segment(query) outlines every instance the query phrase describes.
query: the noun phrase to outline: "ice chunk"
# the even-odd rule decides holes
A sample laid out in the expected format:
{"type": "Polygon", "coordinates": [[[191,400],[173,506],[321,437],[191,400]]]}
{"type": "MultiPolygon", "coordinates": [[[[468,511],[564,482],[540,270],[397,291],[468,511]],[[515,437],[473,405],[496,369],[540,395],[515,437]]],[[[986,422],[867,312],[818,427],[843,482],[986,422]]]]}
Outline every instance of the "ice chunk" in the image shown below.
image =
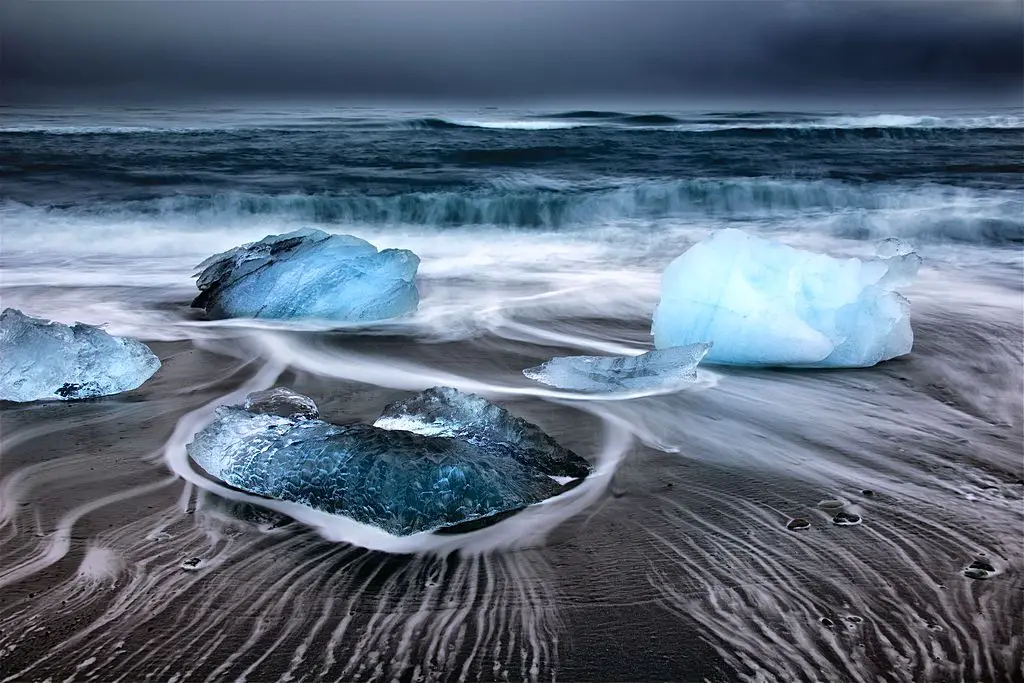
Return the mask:
{"type": "Polygon", "coordinates": [[[909,285],[916,276],[922,262],[921,257],[915,253],[910,245],[896,238],[888,238],[879,243],[876,252],[878,256],[888,266],[888,271],[880,282],[881,285],[892,288],[909,285]]]}
{"type": "Polygon", "coordinates": [[[160,361],[146,345],[132,339],[111,336],[99,328],[79,323],[69,326],[25,315],[16,309],[9,308],[0,313],[0,400],[23,402],[42,400],[66,400],[90,398],[123,392],[139,387],[159,369],[160,361]]]}
{"type": "Polygon", "coordinates": [[[449,387],[435,387],[407,399],[387,405],[373,426],[393,430],[404,430],[430,436],[441,436],[466,440],[492,453],[503,455],[551,476],[577,478],[586,476],[590,471],[590,465],[586,460],[561,446],[538,427],[477,395],[464,393],[449,387]]]}
{"type": "Polygon", "coordinates": [[[602,392],[640,390],[690,382],[696,379],[696,367],[711,347],[711,343],[697,343],[684,346],[651,351],[637,356],[627,357],[574,356],[554,358],[538,366],[523,370],[524,375],[539,382],[560,388],[586,392],[602,392]]]}
{"type": "MultiPolygon", "coordinates": [[[[361,424],[338,426],[316,419],[300,419],[231,407],[219,407],[214,421],[198,433],[186,449],[192,460],[213,478],[232,487],[259,496],[298,503],[331,514],[339,514],[400,536],[438,529],[528,506],[560,493],[564,488],[528,461],[462,439],[431,436],[361,424]]],[[[264,400],[251,396],[246,404],[259,407],[264,400]]]]}
{"type": "Polygon", "coordinates": [[[418,257],[409,250],[389,249],[379,251],[370,243],[349,235],[332,235],[316,229],[305,229],[285,234],[269,236],[260,241],[213,256],[197,266],[197,285],[201,292],[192,303],[193,307],[204,308],[212,316],[280,319],[311,318],[351,322],[382,320],[411,313],[418,306],[419,294],[414,281],[419,263],[418,257]]]}
{"type": "Polygon", "coordinates": [[[921,259],[899,240],[880,244],[881,258],[863,260],[855,258],[840,259],[797,249],[733,229],[718,230],[674,260],[663,274],[660,300],[652,320],[655,345],[658,349],[704,341],[715,343],[705,360],[722,364],[809,367],[866,367],[910,352],[913,342],[909,302],[893,289],[909,282],[916,274],[921,259]]]}
{"type": "Polygon", "coordinates": [[[303,419],[317,419],[319,415],[317,407],[312,399],[284,387],[278,387],[270,389],[251,393],[245,398],[244,409],[250,412],[279,416],[298,420],[303,419]]]}

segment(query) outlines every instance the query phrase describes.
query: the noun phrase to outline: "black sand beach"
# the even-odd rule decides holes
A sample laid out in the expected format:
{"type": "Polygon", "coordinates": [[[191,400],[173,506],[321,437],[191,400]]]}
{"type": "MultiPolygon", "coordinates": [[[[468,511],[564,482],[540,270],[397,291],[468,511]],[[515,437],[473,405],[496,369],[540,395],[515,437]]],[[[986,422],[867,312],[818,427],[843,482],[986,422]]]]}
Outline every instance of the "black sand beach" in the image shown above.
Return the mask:
{"type": "MultiPolygon", "coordinates": [[[[154,343],[164,365],[153,380],[130,394],[80,403],[6,405],[3,414],[3,594],[0,656],[5,680],[87,679],[248,680],[478,679],[489,680],[735,680],[737,676],[778,680],[1015,680],[1022,662],[1021,426],[993,419],[992,403],[1014,412],[1014,326],[977,320],[967,329],[944,325],[942,316],[920,312],[914,356],[861,372],[719,371],[715,388],[605,403],[495,397],[583,455],[620,447],[622,461],[602,478],[598,500],[545,535],[499,551],[391,555],[326,541],[306,527],[257,506],[224,501],[169,474],[163,452],[180,417],[250,382],[269,359],[245,352],[245,332],[214,344],[154,343]],[[864,520],[857,526],[835,526],[820,500],[842,500],[864,520]],[[987,581],[966,578],[964,568],[983,557],[997,569],[987,581]],[[811,522],[804,532],[785,528],[794,516],[811,522]]],[[[469,342],[417,344],[401,338],[279,333],[318,348],[401,358],[433,368],[515,385],[517,368],[560,350],[488,336],[469,342]]],[[[276,381],[316,398],[324,416],[336,422],[371,419],[385,403],[408,392],[287,370],[276,381]]],[[[619,337],[641,339],[643,328],[626,326],[619,337]]]]}

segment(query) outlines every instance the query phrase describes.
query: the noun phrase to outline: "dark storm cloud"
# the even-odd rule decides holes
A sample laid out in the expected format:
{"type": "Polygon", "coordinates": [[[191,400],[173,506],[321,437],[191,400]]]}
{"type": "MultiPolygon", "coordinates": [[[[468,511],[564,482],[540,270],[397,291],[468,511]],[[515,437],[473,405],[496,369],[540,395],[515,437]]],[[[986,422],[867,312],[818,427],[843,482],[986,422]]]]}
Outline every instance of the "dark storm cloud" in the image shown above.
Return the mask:
{"type": "Polygon", "coordinates": [[[237,95],[354,97],[463,98],[582,96],[651,96],[868,93],[909,91],[995,94],[1020,92],[1022,76],[1021,0],[879,2],[871,0],[663,2],[608,2],[531,0],[315,2],[221,2],[144,0],[115,2],[8,0],[0,5],[0,86],[7,95],[36,94],[151,96],[237,95]]]}

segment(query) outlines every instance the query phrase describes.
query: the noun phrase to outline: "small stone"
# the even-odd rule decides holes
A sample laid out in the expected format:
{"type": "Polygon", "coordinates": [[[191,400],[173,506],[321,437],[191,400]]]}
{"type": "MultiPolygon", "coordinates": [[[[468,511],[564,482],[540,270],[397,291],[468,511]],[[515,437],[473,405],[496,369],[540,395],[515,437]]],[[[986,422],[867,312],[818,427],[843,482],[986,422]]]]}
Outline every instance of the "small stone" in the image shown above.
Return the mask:
{"type": "Polygon", "coordinates": [[[184,561],[181,565],[181,568],[186,571],[195,571],[203,567],[205,563],[204,563],[202,559],[194,557],[184,561]]]}
{"type": "Polygon", "coordinates": [[[971,579],[984,580],[989,578],[996,572],[996,568],[987,560],[979,558],[972,562],[967,569],[964,570],[964,575],[971,579]]]}
{"type": "Polygon", "coordinates": [[[833,628],[835,624],[830,618],[826,617],[821,617],[819,621],[823,625],[827,628],[833,628]]]}
{"type": "Polygon", "coordinates": [[[789,521],[786,526],[787,529],[795,531],[806,530],[811,526],[809,521],[805,519],[801,518],[794,518],[789,521]]]}
{"type": "Polygon", "coordinates": [[[990,572],[995,572],[996,570],[994,566],[991,563],[984,559],[977,559],[969,565],[969,568],[975,569],[979,569],[984,570],[990,572]]]}
{"type": "Polygon", "coordinates": [[[845,506],[845,502],[837,499],[826,499],[828,500],[823,500],[818,503],[818,507],[825,510],[840,510],[845,506]]]}
{"type": "Polygon", "coordinates": [[[848,621],[855,624],[859,624],[863,622],[863,618],[855,615],[849,615],[844,618],[848,621]]]}
{"type": "Polygon", "coordinates": [[[867,489],[861,490],[861,494],[867,497],[873,497],[875,494],[873,490],[867,489]]]}
{"type": "Polygon", "coordinates": [[[834,516],[832,520],[833,524],[840,526],[848,526],[859,525],[862,521],[860,516],[854,513],[844,512],[840,512],[834,516]]]}

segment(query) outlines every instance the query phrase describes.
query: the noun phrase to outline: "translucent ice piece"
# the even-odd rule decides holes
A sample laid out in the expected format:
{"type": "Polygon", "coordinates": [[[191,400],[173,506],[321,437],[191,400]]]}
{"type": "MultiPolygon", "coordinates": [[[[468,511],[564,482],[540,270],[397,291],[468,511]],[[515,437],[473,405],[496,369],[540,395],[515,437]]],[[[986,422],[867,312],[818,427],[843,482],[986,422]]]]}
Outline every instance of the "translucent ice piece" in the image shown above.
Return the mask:
{"type": "Polygon", "coordinates": [[[311,318],[349,322],[376,321],[408,314],[418,307],[419,295],[414,281],[419,263],[418,257],[410,251],[397,249],[379,250],[368,242],[349,235],[330,235],[320,230],[306,229],[280,235],[271,235],[256,243],[245,245],[211,257],[198,266],[197,285],[201,292],[192,303],[193,307],[204,308],[211,316],[282,319],[311,318]]]}
{"type": "MultiPolygon", "coordinates": [[[[342,515],[399,536],[461,524],[538,503],[565,489],[526,456],[510,457],[515,444],[481,445],[465,439],[426,435],[362,424],[334,425],[318,419],[290,417],[233,406],[218,408],[214,421],[198,433],[187,447],[189,457],[213,479],[254,495],[298,503],[326,513],[342,515]]],[[[281,407],[280,401],[266,401],[266,391],[249,397],[246,404],[256,409],[281,407]]],[[[290,391],[289,406],[312,405],[312,400],[290,391]]],[[[520,442],[551,438],[524,422],[536,432],[520,442]]]]}
{"type": "Polygon", "coordinates": [[[319,415],[317,407],[312,399],[284,387],[277,387],[267,390],[250,393],[246,398],[244,405],[245,410],[251,412],[278,416],[295,419],[317,419],[319,415]]]}
{"type": "Polygon", "coordinates": [[[881,244],[881,251],[889,257],[863,260],[855,258],[840,259],[797,249],[733,229],[723,229],[691,248],[670,264],[662,278],[661,299],[655,312],[652,329],[657,349],[705,341],[714,343],[705,360],[722,364],[813,367],[866,367],[910,352],[913,342],[909,302],[893,289],[910,281],[916,273],[921,259],[900,242],[881,244]]]}
{"type": "Polygon", "coordinates": [[[689,382],[696,380],[696,367],[712,346],[708,343],[698,343],[685,346],[651,351],[637,356],[623,357],[578,356],[554,358],[538,366],[523,370],[524,375],[539,382],[560,388],[585,392],[611,392],[649,389],[689,382]]]}
{"type": "Polygon", "coordinates": [[[147,346],[133,339],[112,336],[96,327],[79,323],[69,326],[25,315],[18,310],[9,308],[0,313],[0,400],[23,402],[42,400],[66,400],[90,398],[128,391],[139,387],[159,369],[160,361],[147,346]]]}

